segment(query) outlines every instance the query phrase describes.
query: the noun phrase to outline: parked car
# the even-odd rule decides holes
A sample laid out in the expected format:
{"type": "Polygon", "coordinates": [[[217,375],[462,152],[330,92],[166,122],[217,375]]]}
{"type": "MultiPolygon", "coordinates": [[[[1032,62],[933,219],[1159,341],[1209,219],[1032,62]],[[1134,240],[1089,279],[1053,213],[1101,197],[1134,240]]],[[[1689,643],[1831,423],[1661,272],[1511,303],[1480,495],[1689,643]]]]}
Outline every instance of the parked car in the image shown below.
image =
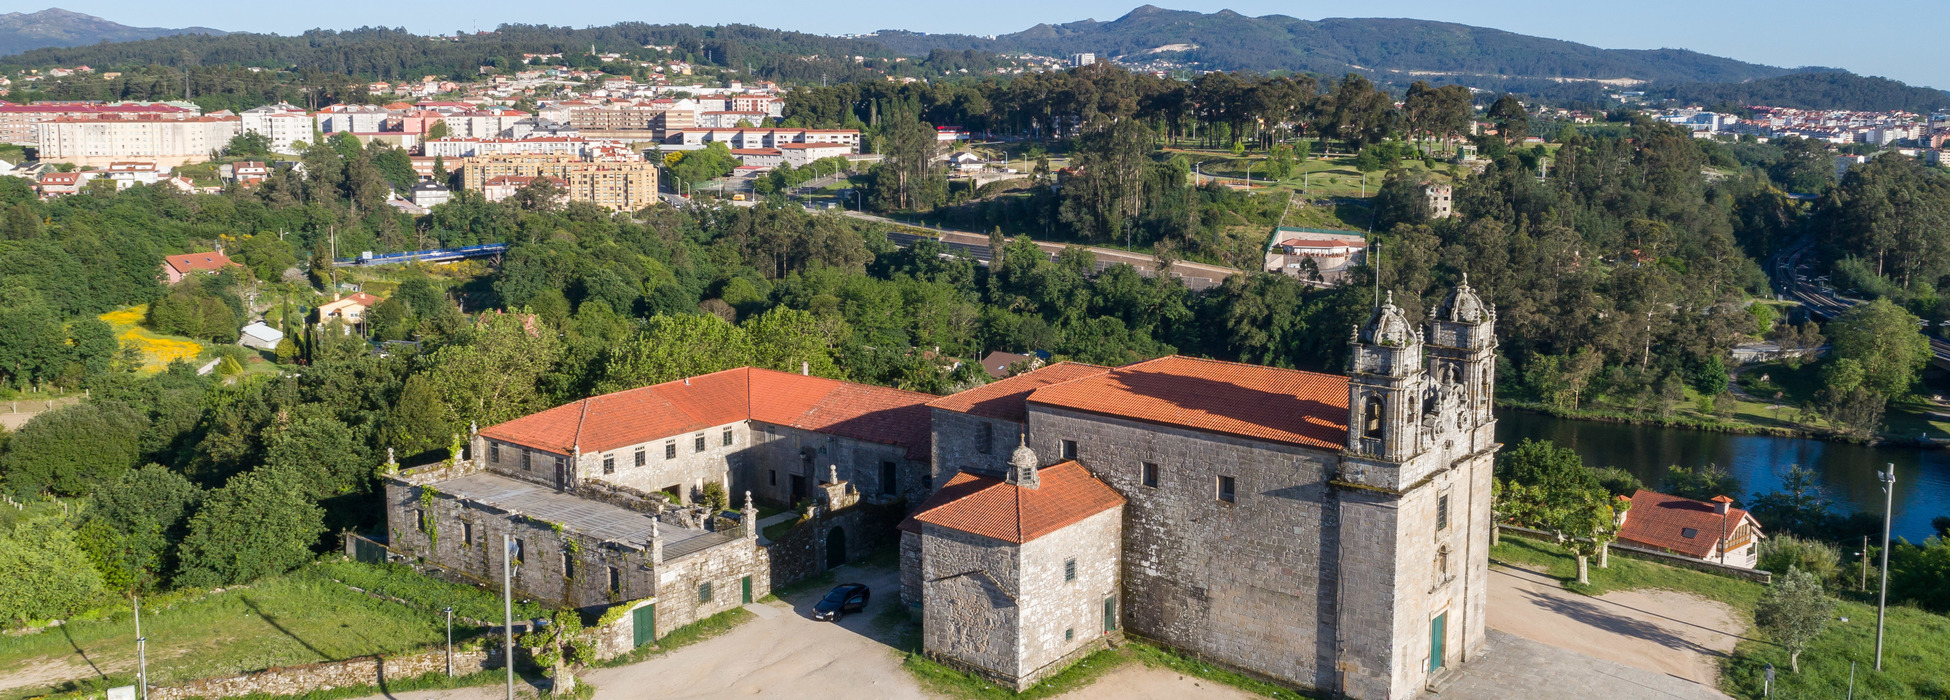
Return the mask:
{"type": "Polygon", "coordinates": [[[835,587],[819,602],[813,608],[813,619],[839,622],[848,612],[862,612],[870,600],[871,591],[867,585],[856,583],[846,583],[835,587]]]}

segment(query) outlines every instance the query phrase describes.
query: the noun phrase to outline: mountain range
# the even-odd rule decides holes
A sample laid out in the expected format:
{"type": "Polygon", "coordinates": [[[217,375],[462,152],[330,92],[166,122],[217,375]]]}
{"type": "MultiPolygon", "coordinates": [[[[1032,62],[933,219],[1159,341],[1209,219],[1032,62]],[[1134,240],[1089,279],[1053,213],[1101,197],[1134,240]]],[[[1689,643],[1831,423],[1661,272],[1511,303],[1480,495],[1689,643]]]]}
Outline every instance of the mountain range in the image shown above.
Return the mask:
{"type": "Polygon", "coordinates": [[[204,27],[175,28],[131,27],[98,17],[56,8],[31,13],[16,12],[0,14],[0,55],[8,55],[38,48],[80,46],[106,41],[117,42],[147,39],[184,34],[222,35],[227,32],[204,27]]]}

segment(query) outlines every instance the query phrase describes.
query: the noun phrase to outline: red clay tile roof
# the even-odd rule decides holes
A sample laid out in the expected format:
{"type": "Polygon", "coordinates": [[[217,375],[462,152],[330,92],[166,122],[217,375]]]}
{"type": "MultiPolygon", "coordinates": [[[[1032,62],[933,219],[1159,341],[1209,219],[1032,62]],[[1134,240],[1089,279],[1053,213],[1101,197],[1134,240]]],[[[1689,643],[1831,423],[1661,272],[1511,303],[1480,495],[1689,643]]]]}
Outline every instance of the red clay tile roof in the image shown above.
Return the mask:
{"type": "MultiPolygon", "coordinates": [[[[1731,538],[1743,522],[1751,517],[1745,510],[1730,507],[1725,517],[1715,512],[1713,503],[1696,500],[1640,489],[1631,498],[1632,503],[1618,537],[1621,541],[1678,552],[1695,557],[1705,557],[1711,553],[1724,528],[1725,536],[1731,538]],[[1684,537],[1683,529],[1695,529],[1695,537],[1684,537]]],[[[1751,526],[1758,532],[1760,524],[1755,520],[1751,526]]]]}
{"type": "Polygon", "coordinates": [[[199,270],[216,270],[226,266],[237,265],[221,252],[206,252],[204,253],[190,253],[165,257],[165,263],[178,272],[183,273],[199,270]]]}
{"type": "Polygon", "coordinates": [[[1101,374],[1035,389],[1026,399],[1029,403],[1321,449],[1338,450],[1344,448],[1347,432],[1348,398],[1347,377],[1179,356],[1170,356],[1118,368],[1101,374]]]}
{"type": "Polygon", "coordinates": [[[745,367],[593,397],[482,429],[482,436],[567,455],[579,446],[583,452],[598,452],[748,419],[906,448],[909,459],[928,459],[930,431],[926,403],[931,395],[756,368],[745,367]]]}
{"type": "MultiPolygon", "coordinates": [[[[998,478],[962,473],[953,478],[912,516],[909,520],[949,528],[1007,542],[1025,543],[1125,503],[1125,499],[1073,460],[1039,470],[1040,488],[1030,489],[1007,483],[998,478]]],[[[903,524],[903,529],[915,530],[919,527],[903,524]]]]}
{"type": "Polygon", "coordinates": [[[1042,387],[1109,372],[1111,368],[1079,363],[1061,362],[928,402],[930,407],[1022,423],[1026,421],[1026,408],[1024,401],[1032,392],[1042,387]]]}

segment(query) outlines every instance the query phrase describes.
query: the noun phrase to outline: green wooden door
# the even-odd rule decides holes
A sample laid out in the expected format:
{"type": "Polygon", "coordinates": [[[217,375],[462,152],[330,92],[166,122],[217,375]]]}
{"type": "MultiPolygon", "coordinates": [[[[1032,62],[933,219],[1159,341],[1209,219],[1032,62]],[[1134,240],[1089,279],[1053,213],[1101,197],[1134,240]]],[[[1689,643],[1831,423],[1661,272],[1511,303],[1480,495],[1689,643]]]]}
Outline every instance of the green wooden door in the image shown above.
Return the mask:
{"type": "Polygon", "coordinates": [[[1442,668],[1444,664],[1444,651],[1446,612],[1432,619],[1431,628],[1431,652],[1429,666],[1429,671],[1432,673],[1442,668]]]}
{"type": "Polygon", "coordinates": [[[1104,627],[1103,632],[1108,633],[1113,632],[1117,630],[1116,606],[1116,597],[1106,597],[1103,603],[1104,616],[1103,621],[1104,627]]]}
{"type": "Polygon", "coordinates": [[[655,604],[651,603],[633,610],[633,644],[639,646],[653,642],[655,638],[655,604]]]}
{"type": "Polygon", "coordinates": [[[751,604],[753,600],[752,580],[750,576],[746,576],[741,579],[742,599],[742,604],[751,604]]]}

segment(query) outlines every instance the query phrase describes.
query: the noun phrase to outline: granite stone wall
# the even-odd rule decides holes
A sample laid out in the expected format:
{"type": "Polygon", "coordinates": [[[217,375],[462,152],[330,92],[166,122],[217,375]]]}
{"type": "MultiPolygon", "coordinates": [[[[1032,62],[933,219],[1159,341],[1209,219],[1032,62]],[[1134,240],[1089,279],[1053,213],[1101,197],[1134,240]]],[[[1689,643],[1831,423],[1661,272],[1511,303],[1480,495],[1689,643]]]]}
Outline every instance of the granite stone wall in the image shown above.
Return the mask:
{"type": "MultiPolygon", "coordinates": [[[[189,700],[195,698],[213,699],[254,695],[279,696],[294,696],[330,689],[380,685],[385,682],[447,671],[445,649],[443,649],[415,654],[391,657],[363,657],[341,661],[275,668],[239,675],[204,679],[174,686],[150,687],[148,697],[152,700],[189,700]]],[[[454,651],[454,674],[461,675],[501,668],[500,648],[490,651],[454,651]]]]}
{"type": "Polygon", "coordinates": [[[1007,462],[1017,444],[1018,435],[1023,428],[1021,423],[932,408],[931,412],[932,428],[932,486],[937,489],[962,470],[999,476],[1007,471],[1007,462]]]}
{"type": "MultiPolygon", "coordinates": [[[[1080,652],[1101,643],[1103,638],[1121,628],[1121,624],[1105,625],[1105,602],[1120,599],[1123,508],[1112,508],[1021,545],[1019,580],[1020,637],[1018,690],[1025,689],[1042,678],[1059,671],[1080,652]],[[1074,578],[1068,578],[1073,564],[1074,578]]],[[[1112,602],[1113,621],[1122,603],[1112,602]]]]}
{"type": "Polygon", "coordinates": [[[923,650],[932,657],[1000,679],[1017,679],[1023,674],[1019,649],[1021,615],[1020,592],[1016,587],[1020,577],[1020,548],[1013,544],[924,523],[922,540],[923,624],[923,650]]]}

